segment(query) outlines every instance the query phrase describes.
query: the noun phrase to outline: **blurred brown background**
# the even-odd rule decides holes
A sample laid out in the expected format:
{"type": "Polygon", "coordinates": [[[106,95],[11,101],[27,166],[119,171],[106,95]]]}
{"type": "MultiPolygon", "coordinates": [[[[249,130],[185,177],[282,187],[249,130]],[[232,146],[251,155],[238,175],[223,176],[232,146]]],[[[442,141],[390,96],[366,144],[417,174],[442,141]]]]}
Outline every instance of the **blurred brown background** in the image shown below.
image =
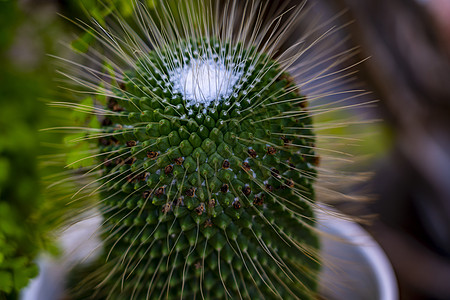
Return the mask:
{"type": "Polygon", "coordinates": [[[333,11],[348,10],[344,17],[355,22],[348,27],[352,35],[351,43],[362,46],[361,58],[370,57],[362,66],[360,79],[366,83],[379,100],[378,113],[393,133],[393,144],[386,156],[376,167],[376,176],[372,185],[378,200],[368,208],[379,215],[379,219],[370,229],[385,250],[392,262],[398,278],[402,299],[450,299],[450,0],[322,0],[324,7],[333,11]]]}

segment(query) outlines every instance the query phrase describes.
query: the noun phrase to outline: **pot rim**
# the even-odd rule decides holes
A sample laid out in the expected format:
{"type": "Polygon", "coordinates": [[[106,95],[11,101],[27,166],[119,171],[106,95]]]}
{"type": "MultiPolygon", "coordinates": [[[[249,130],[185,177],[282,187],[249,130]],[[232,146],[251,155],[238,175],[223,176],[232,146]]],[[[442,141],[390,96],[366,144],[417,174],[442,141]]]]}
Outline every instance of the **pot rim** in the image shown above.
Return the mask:
{"type": "MultiPolygon", "coordinates": [[[[359,252],[364,258],[366,262],[373,272],[379,292],[379,300],[395,300],[399,299],[397,282],[395,273],[389,260],[382,248],[375,240],[361,225],[349,220],[335,216],[334,213],[327,213],[319,209],[317,212],[318,228],[326,234],[335,236],[343,242],[353,247],[357,247],[359,252]]],[[[322,237],[325,238],[334,238],[332,237],[322,237]]],[[[333,253],[327,253],[329,256],[333,253]]]]}

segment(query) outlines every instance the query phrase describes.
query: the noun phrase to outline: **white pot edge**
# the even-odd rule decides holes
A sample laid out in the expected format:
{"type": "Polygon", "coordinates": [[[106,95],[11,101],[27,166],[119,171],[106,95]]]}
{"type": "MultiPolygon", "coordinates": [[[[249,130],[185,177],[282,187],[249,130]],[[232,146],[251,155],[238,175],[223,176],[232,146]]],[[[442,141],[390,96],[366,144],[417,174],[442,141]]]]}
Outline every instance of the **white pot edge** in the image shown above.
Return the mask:
{"type": "MultiPolygon", "coordinates": [[[[359,251],[364,257],[367,263],[374,273],[379,288],[380,300],[395,300],[399,299],[397,282],[395,274],[391,264],[389,260],[379,244],[375,241],[371,235],[358,224],[357,223],[332,215],[335,213],[325,213],[324,211],[318,210],[317,212],[318,228],[328,234],[333,234],[349,243],[354,247],[357,247],[359,251]]],[[[332,255],[332,253],[327,253],[328,255],[332,255]]],[[[330,237],[322,237],[326,238],[330,237]]]]}

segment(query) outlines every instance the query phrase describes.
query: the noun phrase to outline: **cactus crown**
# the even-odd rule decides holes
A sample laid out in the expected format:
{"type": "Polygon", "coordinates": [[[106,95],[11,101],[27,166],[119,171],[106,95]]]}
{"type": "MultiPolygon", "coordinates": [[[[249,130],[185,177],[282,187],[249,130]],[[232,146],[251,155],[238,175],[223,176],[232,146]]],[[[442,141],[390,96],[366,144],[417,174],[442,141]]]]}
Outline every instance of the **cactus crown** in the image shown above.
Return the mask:
{"type": "MultiPolygon", "coordinates": [[[[287,50],[275,59],[276,45],[285,28],[267,26],[264,34],[230,35],[231,24],[220,31],[194,30],[192,12],[193,6],[188,6],[188,17],[178,10],[183,26],[195,32],[182,38],[173,27],[160,29],[142,7],[137,15],[144,13],[143,27],[149,41],[144,42],[125,25],[127,36],[119,37],[102,28],[97,36],[125,66],[120,66],[117,60],[106,58],[107,68],[104,72],[85,67],[86,74],[76,80],[98,95],[92,106],[75,105],[76,110],[93,112],[102,123],[95,131],[89,131],[86,140],[100,140],[95,146],[97,163],[86,169],[89,174],[99,171],[101,175],[76,193],[82,198],[81,190],[101,195],[97,206],[103,217],[104,254],[91,271],[81,271],[83,279],[77,292],[81,298],[94,292],[98,299],[197,299],[242,299],[305,299],[315,295],[317,273],[319,269],[317,250],[319,245],[314,226],[314,185],[318,160],[315,151],[315,137],[306,99],[289,73],[292,65],[300,56],[287,50]],[[155,45],[151,51],[146,44],[155,45]]],[[[260,22],[257,11],[262,9],[263,4],[245,4],[244,15],[251,19],[242,21],[241,28],[249,31],[260,22]]],[[[162,20],[176,13],[167,6],[163,6],[162,20]]],[[[236,10],[237,2],[231,0],[233,7],[227,7],[224,11],[236,10]]],[[[290,17],[295,18],[299,8],[290,17]]]]}

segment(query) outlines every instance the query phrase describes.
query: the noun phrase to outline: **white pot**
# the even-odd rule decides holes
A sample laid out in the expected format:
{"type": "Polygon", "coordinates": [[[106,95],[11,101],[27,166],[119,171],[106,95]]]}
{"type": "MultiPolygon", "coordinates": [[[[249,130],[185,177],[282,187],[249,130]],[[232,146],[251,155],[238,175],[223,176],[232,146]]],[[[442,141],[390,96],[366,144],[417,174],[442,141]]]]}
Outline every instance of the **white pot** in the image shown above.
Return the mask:
{"type": "Polygon", "coordinates": [[[398,300],[398,289],[394,272],[389,261],[381,248],[369,234],[359,225],[353,222],[322,213],[318,213],[319,228],[327,234],[321,237],[322,247],[322,254],[324,261],[324,266],[320,278],[320,291],[325,299],[334,300],[398,300]]]}
{"type": "MultiPolygon", "coordinates": [[[[380,247],[363,228],[353,222],[322,213],[318,213],[319,229],[326,233],[321,237],[322,247],[321,254],[324,260],[324,266],[320,275],[320,291],[324,299],[331,300],[398,300],[397,286],[394,273],[388,260],[380,247]]],[[[58,260],[47,257],[42,257],[39,262],[41,272],[38,278],[34,279],[28,288],[23,291],[21,300],[60,300],[63,296],[64,279],[70,266],[79,261],[97,247],[99,240],[91,237],[102,220],[92,218],[74,225],[62,235],[62,243],[66,253],[58,260]]]]}

